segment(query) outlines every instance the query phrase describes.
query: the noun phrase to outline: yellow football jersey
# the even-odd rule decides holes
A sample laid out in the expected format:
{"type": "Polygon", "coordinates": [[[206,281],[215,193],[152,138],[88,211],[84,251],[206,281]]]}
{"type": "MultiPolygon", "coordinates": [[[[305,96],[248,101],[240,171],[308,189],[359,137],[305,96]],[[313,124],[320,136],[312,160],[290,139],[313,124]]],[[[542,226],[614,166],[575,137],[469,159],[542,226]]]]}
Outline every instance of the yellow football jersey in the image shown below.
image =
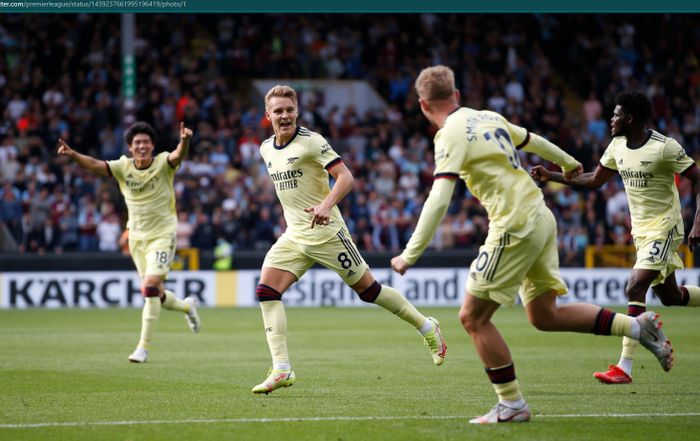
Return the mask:
{"type": "Polygon", "coordinates": [[[177,224],[175,200],[175,194],[173,184],[176,168],[172,167],[168,160],[169,152],[162,152],[156,156],[150,166],[144,169],[137,169],[132,158],[121,156],[118,160],[106,161],[111,174],[117,180],[128,210],[128,221],[129,237],[138,240],[149,239],[161,235],[174,233],[177,224]]]}
{"type": "Polygon", "coordinates": [[[342,160],[324,137],[303,127],[299,126],[293,138],[284,145],[276,145],[274,135],[261,143],[260,152],[275,187],[276,193],[282,205],[287,226],[285,235],[294,241],[308,245],[320,244],[328,241],[345,225],[337,205],[332,208],[329,226],[316,225],[311,229],[312,214],[304,211],[304,209],[319,205],[330,192],[329,177],[328,170],[342,160]]]}
{"type": "Polygon", "coordinates": [[[529,137],[526,129],[511,124],[500,114],[489,111],[479,111],[463,107],[455,111],[448,116],[443,127],[438,131],[434,139],[435,149],[435,178],[460,178],[464,180],[469,190],[480,202],[487,212],[490,220],[489,229],[506,232],[516,237],[523,237],[532,230],[536,215],[543,206],[543,195],[528,173],[521,167],[517,149],[527,144],[529,137]]]}
{"type": "Polygon", "coordinates": [[[618,172],[623,181],[628,200],[632,225],[632,235],[637,236],[646,236],[658,233],[665,233],[682,222],[680,202],[674,179],[674,173],[683,174],[695,164],[678,142],[650,129],[646,141],[639,146],[629,146],[625,137],[615,137],[604,152],[600,164],[604,167],[618,172]]]}

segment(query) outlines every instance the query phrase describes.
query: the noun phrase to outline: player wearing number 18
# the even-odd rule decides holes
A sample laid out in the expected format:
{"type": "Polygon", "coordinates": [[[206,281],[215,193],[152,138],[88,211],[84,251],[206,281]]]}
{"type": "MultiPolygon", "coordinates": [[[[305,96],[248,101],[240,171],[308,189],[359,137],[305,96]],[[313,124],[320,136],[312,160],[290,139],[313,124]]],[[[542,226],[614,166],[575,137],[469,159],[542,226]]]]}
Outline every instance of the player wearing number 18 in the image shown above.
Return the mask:
{"type": "Polygon", "coordinates": [[[144,122],[137,122],[126,131],[125,138],[132,157],[122,156],[117,160],[103,161],[77,152],[68,146],[61,138],[58,142],[58,154],[67,156],[87,171],[104,176],[111,176],[116,179],[126,204],[129,218],[127,224],[129,250],[141,280],[141,289],[144,299],[140,340],[135,350],[128,358],[133,363],[146,363],[149,353],[149,345],[154,332],[161,308],[183,312],[192,332],[199,332],[200,322],[196,307],[196,300],[193,296],[182,300],[164,287],[164,281],[170,268],[175,250],[175,228],[177,223],[173,183],[175,172],[187,154],[193,132],[180,123],[180,142],[172,152],[164,152],[153,156],[157,134],[150,125],[144,122]]]}
{"type": "Polygon", "coordinates": [[[251,390],[255,394],[266,394],[279,388],[292,386],[296,380],[287,351],[287,321],[281,295],[315,263],[319,263],[337,273],[359,296],[363,301],[381,306],[416,328],[431,351],[434,364],[441,365],[447,351],[437,320],[423,315],[394,288],[377,283],[357,250],[336,204],[350,191],[354,178],[337,154],[321,135],[297,125],[297,93],[289,86],[274,86],[265,96],[266,117],[271,123],[274,135],[261,143],[260,152],[284,211],[287,229],[268,252],[263,262],[259,285],[256,290],[261,309],[268,344],[272,357],[272,367],[266,379],[251,390]],[[333,176],[335,183],[331,189],[329,183],[329,175],[333,176]]]}
{"type": "Polygon", "coordinates": [[[669,370],[673,362],[671,345],[661,332],[657,314],[649,312],[636,319],[589,304],[577,303],[557,306],[556,297],[567,292],[559,271],[556,220],[544,203],[542,193],[519,162],[517,149],[532,152],[561,166],[567,175],[575,175],[581,172],[581,165],[573,158],[545,139],[509,122],[500,114],[460,107],[452,70],[444,66],[435,66],[423,70],[415,82],[421,110],[428,120],[439,129],[435,137],[435,181],[422,210],[416,228],[403,253],[392,260],[392,268],[402,275],[417,260],[429,242],[446,211],[457,179],[461,178],[475,197],[479,199],[489,215],[489,233],[471,266],[464,299],[459,315],[463,326],[470,335],[499,399],[491,411],[469,422],[477,423],[521,422],[530,420],[531,413],[522,396],[508,347],[490,318],[501,305],[513,304],[519,292],[529,320],[537,328],[544,331],[567,331],[631,337],[639,341],[655,355],[665,370],[669,370]]]}

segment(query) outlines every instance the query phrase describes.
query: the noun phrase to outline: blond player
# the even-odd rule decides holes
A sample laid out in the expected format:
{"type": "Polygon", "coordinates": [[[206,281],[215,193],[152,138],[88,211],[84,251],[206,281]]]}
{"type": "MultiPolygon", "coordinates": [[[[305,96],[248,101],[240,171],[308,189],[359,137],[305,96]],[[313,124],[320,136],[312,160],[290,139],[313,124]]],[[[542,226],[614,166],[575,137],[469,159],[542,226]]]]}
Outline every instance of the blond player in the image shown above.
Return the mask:
{"type": "Polygon", "coordinates": [[[87,171],[104,176],[113,176],[117,181],[128,210],[129,249],[141,280],[141,290],[144,297],[141,336],[136,349],[128,358],[133,363],[144,363],[148,360],[150,342],[154,333],[161,308],[183,312],[192,332],[199,332],[200,322],[194,296],[181,300],[172,292],[165,289],[164,283],[174,256],[176,219],[175,197],[173,185],[175,172],[188,152],[192,131],[180,123],[180,141],[175,150],[153,156],[156,139],[155,130],[146,122],[137,122],[130,127],[124,135],[132,157],[122,156],[117,160],[103,161],[77,152],[69,147],[61,138],[58,142],[58,154],[66,155],[87,171]]]}
{"type": "MultiPolygon", "coordinates": [[[[675,276],[675,271],[684,267],[677,251],[684,237],[684,228],[679,197],[675,182],[675,174],[679,174],[692,181],[700,205],[700,171],[678,142],[647,127],[647,121],[651,113],[651,102],[642,92],[626,91],[616,96],[616,104],[611,121],[612,139],[595,171],[569,179],[558,173],[553,173],[540,166],[533,167],[532,176],[543,182],[550,180],[557,182],[591,188],[598,188],[618,173],[623,181],[631,213],[632,233],[637,254],[636,261],[625,290],[628,300],[628,315],[636,316],[646,311],[646,294],[650,286],[665,306],[700,306],[700,286],[678,286],[675,276]]],[[[637,341],[625,337],[620,358],[617,365],[610,365],[607,372],[597,372],[593,375],[600,381],[607,384],[622,384],[632,382],[632,368],[637,341]]],[[[696,210],[694,222],[687,242],[692,247],[700,243],[700,217],[696,210]]]]}
{"type": "Polygon", "coordinates": [[[338,155],[321,135],[297,125],[298,110],[296,92],[288,86],[274,86],[265,96],[266,117],[271,123],[275,134],[260,145],[260,152],[283,208],[287,229],[267,253],[262,267],[260,281],[256,291],[260,304],[268,344],[272,357],[272,366],[266,379],[252,389],[253,393],[266,394],[278,388],[292,386],[296,380],[287,351],[287,323],[285,311],[281,298],[285,291],[305,273],[316,262],[336,272],[365,302],[377,304],[415,327],[423,337],[432,354],[434,364],[441,365],[447,351],[437,320],[424,316],[396,290],[375,280],[354,244],[336,205],[352,188],[353,177],[338,155]],[[329,175],[333,176],[335,183],[331,189],[329,185],[329,175]]]}
{"type": "Polygon", "coordinates": [[[453,71],[444,65],[423,69],[415,83],[421,109],[426,118],[439,129],[435,136],[435,181],[423,208],[416,228],[404,251],[392,259],[392,268],[401,275],[417,261],[432,237],[450,202],[456,180],[460,177],[488,212],[490,222],[488,235],[470,269],[464,301],[459,314],[462,324],[471,337],[499,400],[490,412],[469,421],[477,424],[530,421],[531,413],[522,396],[508,347],[490,318],[500,306],[513,304],[519,292],[530,322],[538,329],[545,331],[568,331],[606,335],[626,336],[637,339],[655,355],[664,369],[669,371],[673,362],[671,345],[661,331],[657,314],[649,312],[634,319],[593,305],[580,303],[557,306],[556,297],[566,292],[566,287],[559,274],[556,225],[553,213],[544,205],[542,193],[519,163],[518,148],[534,153],[559,165],[570,175],[578,174],[582,167],[576,160],[545,139],[511,123],[495,112],[481,111],[459,106],[460,94],[455,88],[453,71]]]}

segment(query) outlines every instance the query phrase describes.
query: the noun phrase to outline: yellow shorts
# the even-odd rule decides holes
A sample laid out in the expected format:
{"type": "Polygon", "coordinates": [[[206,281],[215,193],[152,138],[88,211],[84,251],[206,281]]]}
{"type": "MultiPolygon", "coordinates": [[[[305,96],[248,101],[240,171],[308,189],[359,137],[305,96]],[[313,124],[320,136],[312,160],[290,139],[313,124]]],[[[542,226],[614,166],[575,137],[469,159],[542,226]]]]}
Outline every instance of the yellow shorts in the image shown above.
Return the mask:
{"type": "Polygon", "coordinates": [[[471,264],[467,285],[467,291],[477,297],[505,305],[514,305],[519,292],[523,304],[526,305],[536,297],[554,290],[559,295],[567,293],[567,287],[560,275],[556,223],[554,216],[549,209],[543,209],[532,231],[522,238],[518,238],[506,233],[490,230],[484,244],[480,247],[478,256],[471,264]]]}
{"type": "Polygon", "coordinates": [[[360,255],[347,230],[343,228],[331,239],[323,244],[315,245],[306,245],[290,240],[284,235],[280,237],[267,253],[263,263],[263,267],[270,267],[288,271],[294,274],[298,280],[315,262],[335,272],[350,286],[358,282],[369,267],[360,255]]]}
{"type": "Polygon", "coordinates": [[[142,240],[135,240],[129,237],[129,247],[131,254],[139,275],[142,278],[147,275],[156,275],[165,277],[169,271],[174,257],[176,244],[176,236],[173,232],[172,234],[156,237],[152,239],[142,240]]]}
{"type": "Polygon", "coordinates": [[[677,252],[683,240],[683,229],[682,225],[678,225],[666,233],[653,235],[635,237],[634,242],[636,250],[636,262],[634,266],[635,269],[646,269],[659,271],[659,275],[652,281],[651,286],[655,286],[663,282],[673,272],[684,268],[683,262],[677,252]]]}

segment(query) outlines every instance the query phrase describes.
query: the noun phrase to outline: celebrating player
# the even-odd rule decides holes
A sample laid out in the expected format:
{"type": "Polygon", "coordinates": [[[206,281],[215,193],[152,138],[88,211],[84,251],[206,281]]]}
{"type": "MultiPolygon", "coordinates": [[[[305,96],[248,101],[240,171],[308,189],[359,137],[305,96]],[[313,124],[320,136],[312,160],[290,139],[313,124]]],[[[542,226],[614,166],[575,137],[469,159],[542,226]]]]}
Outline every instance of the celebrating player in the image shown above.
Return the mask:
{"type": "Polygon", "coordinates": [[[117,180],[128,210],[129,249],[141,280],[141,290],[144,297],[141,336],[136,349],[128,358],[132,363],[146,363],[149,353],[149,345],[154,332],[161,308],[183,312],[192,332],[199,332],[200,326],[196,299],[191,297],[181,300],[163,286],[174,256],[176,219],[175,196],[173,185],[175,172],[188,152],[192,131],[180,123],[180,141],[173,152],[163,152],[154,157],[156,134],[153,128],[145,122],[137,122],[126,131],[125,138],[132,157],[122,156],[117,160],[102,161],[75,151],[61,138],[58,142],[58,154],[67,156],[87,171],[104,176],[112,176],[117,180]]]}
{"type": "Polygon", "coordinates": [[[401,275],[417,260],[428,244],[447,209],[454,189],[456,179],[461,178],[475,197],[479,199],[488,213],[490,222],[488,235],[470,269],[465,298],[459,313],[462,324],[471,337],[500,401],[489,412],[469,421],[480,424],[530,421],[531,413],[521,394],[509,348],[490,318],[502,304],[513,304],[519,291],[530,322],[538,329],[545,331],[568,331],[606,335],[627,336],[641,341],[657,358],[664,370],[670,370],[673,361],[671,344],[661,332],[657,314],[650,312],[634,318],[607,310],[594,305],[581,303],[557,306],[555,297],[567,291],[559,272],[556,226],[554,216],[544,203],[542,193],[519,162],[518,149],[535,153],[561,166],[569,178],[581,172],[581,166],[576,160],[542,137],[510,123],[499,114],[489,111],[481,111],[459,106],[460,93],[455,89],[453,70],[444,66],[435,66],[422,70],[415,83],[421,109],[426,118],[439,129],[435,136],[435,181],[423,208],[416,228],[404,251],[391,260],[392,268],[401,275]]]}
{"type": "MultiPolygon", "coordinates": [[[[628,315],[636,316],[646,311],[646,294],[650,286],[664,305],[691,306],[700,306],[700,286],[678,286],[675,276],[675,270],[683,268],[683,263],[677,252],[685,234],[678,192],[675,185],[674,175],[678,173],[692,181],[700,206],[700,172],[692,160],[677,141],[648,128],[647,121],[651,113],[651,103],[643,93],[625,90],[616,97],[616,104],[611,121],[611,134],[614,138],[605,151],[595,171],[568,178],[561,174],[551,172],[541,166],[533,167],[532,176],[542,182],[550,181],[591,188],[599,188],[617,173],[621,176],[627,196],[631,215],[632,231],[637,257],[626,288],[628,300],[628,315]]],[[[608,371],[593,373],[599,381],[609,384],[622,384],[632,382],[633,360],[637,341],[624,337],[621,356],[617,365],[610,365],[608,371]]],[[[693,226],[688,237],[688,242],[691,247],[700,243],[700,216],[696,210],[693,226]]]]}
{"type": "Polygon", "coordinates": [[[269,90],[265,97],[266,117],[271,123],[274,135],[261,143],[260,151],[284,211],[287,230],[268,251],[262,266],[260,282],[256,290],[260,305],[268,344],[272,357],[272,367],[267,378],[251,390],[256,394],[267,393],[279,388],[293,386],[295,379],[287,349],[287,323],[285,311],[281,298],[285,291],[295,282],[316,262],[334,271],[366,302],[379,305],[415,327],[423,337],[432,354],[434,365],[442,365],[446,354],[446,346],[436,319],[424,316],[394,288],[380,284],[375,280],[353,242],[336,204],[350,191],[353,183],[353,176],[329,143],[319,134],[297,125],[298,109],[295,89],[278,85],[269,90]],[[329,173],[335,180],[332,190],[329,185],[329,173]]]}

